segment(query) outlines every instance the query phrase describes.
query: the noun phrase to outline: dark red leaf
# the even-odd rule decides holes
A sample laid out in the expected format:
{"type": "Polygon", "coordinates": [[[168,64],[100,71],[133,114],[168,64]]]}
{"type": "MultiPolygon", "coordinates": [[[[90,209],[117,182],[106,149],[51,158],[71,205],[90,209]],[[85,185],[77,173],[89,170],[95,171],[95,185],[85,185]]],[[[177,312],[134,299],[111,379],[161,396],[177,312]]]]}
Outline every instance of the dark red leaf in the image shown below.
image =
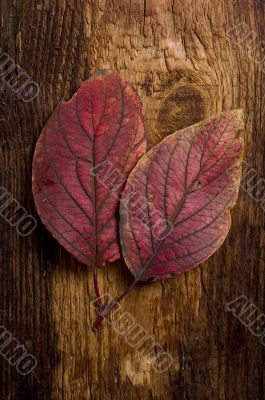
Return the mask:
{"type": "Polygon", "coordinates": [[[196,266],[205,260],[221,246],[227,235],[231,224],[230,210],[235,204],[238,194],[240,178],[243,141],[238,132],[243,113],[239,110],[225,112],[203,122],[175,133],[166,138],[143,157],[129,176],[121,201],[120,212],[121,217],[120,232],[123,254],[126,262],[136,281],[150,279],[165,279],[174,274],[179,274],[196,266]]]}
{"type": "Polygon", "coordinates": [[[33,192],[36,206],[43,223],[56,239],[74,256],[83,263],[96,262],[99,266],[107,260],[114,261],[120,257],[120,248],[118,238],[118,211],[119,197],[124,187],[127,177],[139,158],[145,151],[146,145],[142,112],[135,93],[128,83],[115,73],[105,73],[94,77],[83,83],[78,91],[69,102],[63,102],[59,104],[48,121],[40,136],[36,147],[33,164],[33,192]]]}

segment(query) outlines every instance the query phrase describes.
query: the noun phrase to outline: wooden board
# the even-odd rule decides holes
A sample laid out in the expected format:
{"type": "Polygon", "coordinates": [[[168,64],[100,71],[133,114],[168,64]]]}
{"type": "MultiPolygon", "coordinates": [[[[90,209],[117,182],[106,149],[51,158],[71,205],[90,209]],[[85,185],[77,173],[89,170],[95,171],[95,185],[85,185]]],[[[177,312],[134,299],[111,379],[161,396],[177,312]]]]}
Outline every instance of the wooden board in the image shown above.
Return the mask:
{"type": "MultiPolygon", "coordinates": [[[[0,323],[37,358],[38,366],[31,374],[23,376],[1,357],[1,400],[89,400],[135,399],[154,400],[264,400],[264,349],[259,340],[226,309],[226,304],[242,294],[253,302],[261,313],[265,310],[264,297],[264,216],[260,201],[256,202],[242,189],[238,204],[233,213],[232,229],[223,247],[208,261],[195,270],[176,279],[139,286],[122,302],[122,312],[129,312],[164,349],[172,354],[175,363],[161,375],[106,322],[98,333],[91,331],[95,313],[91,302],[94,298],[91,271],[74,261],[51,237],[38,219],[38,228],[30,235],[23,238],[1,218],[0,315],[0,323]]],[[[223,110],[242,107],[245,111],[246,133],[245,161],[258,172],[256,180],[264,177],[264,103],[264,66],[261,62],[265,27],[265,2],[261,0],[37,0],[0,0],[0,46],[41,86],[40,95],[33,102],[23,103],[3,82],[0,93],[1,183],[31,214],[36,215],[31,192],[31,164],[35,143],[46,120],[60,100],[69,98],[84,80],[100,69],[107,68],[116,70],[129,79],[137,90],[146,110],[147,132],[155,144],[165,135],[223,110]],[[245,25],[250,33],[244,33],[245,25]]],[[[130,281],[130,276],[120,262],[101,272],[99,278],[102,292],[113,296],[123,290],[130,281]]]]}

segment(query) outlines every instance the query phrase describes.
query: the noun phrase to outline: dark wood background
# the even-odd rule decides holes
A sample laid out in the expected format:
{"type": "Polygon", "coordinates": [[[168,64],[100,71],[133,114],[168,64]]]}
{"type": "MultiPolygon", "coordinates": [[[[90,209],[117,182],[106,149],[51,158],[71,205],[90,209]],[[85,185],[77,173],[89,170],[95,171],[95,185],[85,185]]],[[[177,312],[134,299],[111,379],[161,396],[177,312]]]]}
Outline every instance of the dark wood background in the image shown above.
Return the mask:
{"type": "MultiPolygon", "coordinates": [[[[242,293],[255,303],[260,311],[264,312],[264,213],[259,203],[255,202],[242,190],[238,203],[233,212],[233,224],[228,238],[222,248],[206,263],[179,278],[138,287],[123,301],[123,309],[130,312],[157,341],[174,356],[174,363],[165,374],[158,374],[106,323],[97,335],[91,330],[95,315],[90,303],[93,298],[91,272],[71,258],[39,223],[33,234],[24,239],[1,218],[0,321],[38,359],[38,366],[31,375],[24,377],[1,358],[1,400],[83,400],[87,399],[202,400],[264,400],[264,347],[226,308],[227,303],[242,293]]],[[[23,103],[2,83],[0,94],[0,165],[1,183],[31,214],[36,215],[31,192],[31,165],[35,143],[47,118],[60,100],[71,96],[83,80],[103,67],[117,70],[131,81],[141,97],[146,111],[147,130],[154,144],[167,134],[223,110],[242,107],[245,111],[246,129],[245,161],[256,170],[261,179],[264,175],[264,127],[265,81],[263,68],[257,61],[261,56],[264,44],[259,45],[253,52],[229,39],[225,32],[244,21],[255,36],[254,47],[265,39],[265,0],[10,0],[0,0],[0,46],[42,87],[39,97],[31,103],[23,103]]],[[[120,262],[99,274],[102,291],[115,295],[128,284],[130,277],[120,262]]]]}

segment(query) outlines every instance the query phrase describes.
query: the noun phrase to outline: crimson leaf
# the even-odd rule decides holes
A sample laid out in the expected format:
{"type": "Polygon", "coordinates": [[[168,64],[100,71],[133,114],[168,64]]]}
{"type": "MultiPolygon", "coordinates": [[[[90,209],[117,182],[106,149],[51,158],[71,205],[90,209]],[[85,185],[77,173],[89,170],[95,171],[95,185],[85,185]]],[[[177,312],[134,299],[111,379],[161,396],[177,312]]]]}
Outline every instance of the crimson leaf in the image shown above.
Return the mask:
{"type": "Polygon", "coordinates": [[[118,239],[118,211],[119,197],[124,187],[127,177],[139,158],[145,151],[146,145],[142,110],[135,93],[128,83],[117,74],[104,72],[84,82],[69,102],[61,102],[57,107],[48,121],[41,134],[37,143],[33,163],[33,191],[35,203],[39,214],[46,227],[59,242],[63,246],[82,263],[104,264],[105,260],[114,261],[120,257],[120,247],[118,239]]]}
{"type": "Polygon", "coordinates": [[[129,177],[121,199],[120,212],[121,219],[120,226],[120,233],[123,255],[129,269],[135,278],[133,285],[140,280],[169,278],[173,274],[179,274],[196,266],[208,258],[221,246],[227,235],[231,224],[230,210],[235,204],[238,194],[240,178],[243,141],[239,134],[239,129],[242,118],[242,112],[237,110],[222,113],[203,122],[174,133],[166,138],[143,157],[131,173],[129,177]]]}

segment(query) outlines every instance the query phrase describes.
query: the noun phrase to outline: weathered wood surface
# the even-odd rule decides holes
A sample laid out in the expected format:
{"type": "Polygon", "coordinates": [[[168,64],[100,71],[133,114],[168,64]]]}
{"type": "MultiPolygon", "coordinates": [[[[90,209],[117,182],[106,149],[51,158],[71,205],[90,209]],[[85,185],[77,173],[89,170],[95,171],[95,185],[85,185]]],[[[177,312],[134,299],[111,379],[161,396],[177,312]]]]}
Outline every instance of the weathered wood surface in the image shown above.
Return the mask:
{"type": "MultiPolygon", "coordinates": [[[[256,338],[226,310],[226,304],[237,296],[244,294],[255,303],[260,311],[264,310],[264,217],[262,208],[243,192],[233,213],[232,229],[223,247],[207,263],[179,278],[137,287],[123,302],[122,309],[128,311],[174,358],[174,363],[166,373],[158,374],[106,323],[97,335],[91,330],[95,315],[90,303],[93,298],[91,271],[75,262],[51,237],[40,222],[33,234],[23,239],[1,218],[0,321],[38,360],[38,366],[31,375],[24,377],[1,358],[1,399],[68,400],[100,399],[252,400],[264,400],[264,348],[256,338]]],[[[40,96],[31,103],[24,103],[2,84],[0,103],[1,145],[0,160],[1,184],[31,213],[35,213],[31,192],[31,165],[34,146],[43,125],[59,100],[71,96],[83,80],[102,68],[114,69],[129,78],[141,97],[146,111],[147,130],[154,144],[165,135],[222,110],[241,107],[245,110],[246,128],[246,161],[256,169],[260,178],[264,177],[264,73],[255,59],[261,56],[262,46],[258,47],[253,54],[226,37],[226,32],[243,21],[256,36],[255,44],[265,39],[265,2],[261,0],[112,0],[0,0],[0,45],[41,87],[40,96]]],[[[102,293],[117,294],[128,284],[130,277],[120,263],[99,274],[102,293]]]]}

